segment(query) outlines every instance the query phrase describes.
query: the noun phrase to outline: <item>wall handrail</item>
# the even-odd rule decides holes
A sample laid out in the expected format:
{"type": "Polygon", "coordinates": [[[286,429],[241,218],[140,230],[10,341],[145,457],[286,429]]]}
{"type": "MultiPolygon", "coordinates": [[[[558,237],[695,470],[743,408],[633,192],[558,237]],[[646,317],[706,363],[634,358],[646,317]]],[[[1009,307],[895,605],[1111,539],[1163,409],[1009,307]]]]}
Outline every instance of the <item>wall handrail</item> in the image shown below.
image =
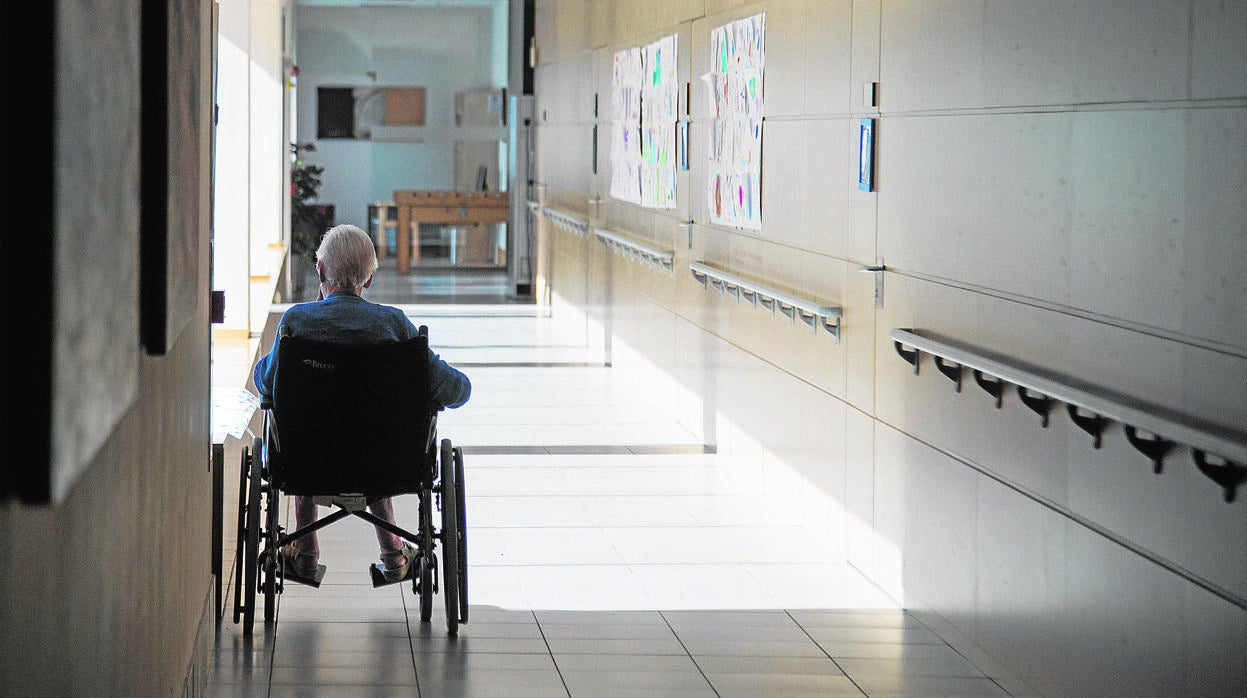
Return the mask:
{"type": "Polygon", "coordinates": [[[555,226],[581,237],[587,237],[589,232],[589,223],[588,219],[578,214],[569,212],[547,205],[542,208],[543,213],[555,226]]]}
{"type": "Polygon", "coordinates": [[[799,319],[817,333],[820,326],[840,342],[842,308],[838,306],[825,306],[811,300],[769,287],[735,274],[694,261],[689,263],[689,269],[694,278],[706,289],[713,287],[722,295],[731,294],[738,302],[743,297],[755,307],[761,306],[771,311],[773,316],[777,311],[794,323],[799,319]]]}
{"type": "Polygon", "coordinates": [[[1223,488],[1226,502],[1233,501],[1237,487],[1247,479],[1247,433],[1192,415],[1146,401],[984,350],[919,334],[912,329],[894,328],[889,335],[898,354],[919,372],[921,353],[931,354],[938,370],[954,382],[960,392],[963,369],[971,369],[977,384],[994,397],[999,408],[1005,383],[1015,385],[1022,403],[1041,416],[1046,428],[1053,401],[1063,403],[1072,421],[1094,438],[1094,448],[1100,448],[1103,433],[1110,421],[1121,424],[1131,445],[1152,461],[1154,473],[1161,473],[1164,459],[1174,445],[1181,443],[1189,447],[1199,470],[1223,488]],[[1223,464],[1211,463],[1210,454],[1224,460],[1223,464]]]}
{"type": "Polygon", "coordinates": [[[606,229],[599,228],[594,231],[595,235],[606,248],[623,256],[667,272],[674,275],[674,260],[675,254],[673,250],[665,250],[630,238],[606,229]]]}

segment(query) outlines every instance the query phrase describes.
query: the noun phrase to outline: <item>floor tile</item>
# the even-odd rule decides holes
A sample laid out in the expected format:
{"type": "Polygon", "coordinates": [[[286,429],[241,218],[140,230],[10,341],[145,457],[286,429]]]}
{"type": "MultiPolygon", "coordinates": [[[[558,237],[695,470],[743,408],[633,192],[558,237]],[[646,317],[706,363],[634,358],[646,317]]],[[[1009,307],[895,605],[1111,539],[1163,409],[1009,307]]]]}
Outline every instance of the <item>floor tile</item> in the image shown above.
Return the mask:
{"type": "Polygon", "coordinates": [[[273,655],[273,669],[309,667],[338,668],[357,667],[361,669],[372,668],[379,671],[386,671],[392,665],[413,665],[411,643],[404,638],[399,638],[391,647],[371,647],[365,650],[326,646],[310,646],[287,643],[288,649],[278,648],[273,655]]]}
{"type": "Polygon", "coordinates": [[[933,632],[925,628],[898,628],[852,627],[841,628],[831,627],[815,627],[807,629],[810,635],[819,643],[855,642],[867,642],[910,644],[944,644],[942,640],[933,632]]]}
{"type": "Polygon", "coordinates": [[[801,628],[794,624],[789,626],[732,626],[726,625],[680,626],[676,633],[681,641],[687,644],[711,641],[724,642],[791,642],[812,643],[810,639],[801,628]]]}
{"type": "Polygon", "coordinates": [[[401,639],[409,637],[405,618],[395,618],[386,622],[358,623],[327,623],[319,621],[309,621],[301,622],[282,618],[278,626],[277,638],[281,643],[289,642],[303,645],[327,642],[336,640],[345,643],[359,643],[366,644],[370,642],[388,643],[397,638],[401,639]]]}
{"type": "Polygon", "coordinates": [[[899,609],[888,609],[853,611],[845,610],[797,610],[788,611],[794,620],[803,627],[809,628],[824,627],[869,627],[892,628],[920,628],[925,627],[915,618],[899,609]]]}
{"type": "Polygon", "coordinates": [[[422,652],[416,658],[417,672],[422,676],[437,676],[458,675],[481,671],[510,670],[546,671],[555,670],[555,663],[552,655],[535,653],[498,653],[476,652],[459,654],[422,652]]]}
{"type": "Polygon", "coordinates": [[[410,686],[415,685],[416,671],[413,663],[390,664],[380,668],[372,665],[351,667],[331,666],[287,667],[274,667],[271,678],[273,685],[303,685],[410,686]]]}
{"type": "Polygon", "coordinates": [[[714,695],[713,690],[705,677],[699,671],[664,671],[660,672],[640,671],[588,671],[562,670],[561,674],[571,695],[613,695],[625,690],[633,694],[666,695],[673,693],[704,692],[708,695],[714,695]]]}
{"type": "Polygon", "coordinates": [[[799,642],[744,640],[682,639],[683,645],[694,658],[704,655],[726,656],[773,657],[825,657],[825,653],[813,641],[799,642]]]}
{"type": "Polygon", "coordinates": [[[270,686],[267,676],[263,677],[256,677],[240,683],[226,683],[215,677],[207,683],[205,694],[217,698],[264,698],[277,693],[270,693],[270,686]]]}
{"type": "Polygon", "coordinates": [[[894,659],[901,660],[916,659],[961,658],[960,654],[946,644],[912,644],[873,642],[819,642],[820,647],[830,656],[838,661],[842,659],[894,659]]]}
{"type": "Polygon", "coordinates": [[[843,676],[844,674],[836,663],[826,656],[811,657],[725,656],[703,656],[696,657],[696,663],[705,673],[718,675],[738,673],[756,675],[800,675],[843,676]]]}
{"type": "Polygon", "coordinates": [[[711,611],[665,611],[662,615],[678,632],[686,628],[709,627],[796,627],[796,622],[783,610],[751,610],[745,609],[732,611],[717,610],[711,611]]]}
{"type": "Polygon", "coordinates": [[[547,640],[588,639],[620,639],[663,640],[676,638],[674,634],[668,626],[653,624],[626,624],[592,623],[558,624],[546,623],[541,626],[541,632],[547,640]]]}
{"type": "MultiPolygon", "coordinates": [[[[338,685],[319,683],[308,684],[298,684],[274,685],[270,693],[260,694],[276,698],[357,698],[362,695],[366,695],[370,698],[409,698],[416,694],[417,688],[414,683],[409,685],[348,684],[338,685]]],[[[209,692],[214,697],[219,694],[209,692]]]]}
{"type": "Polygon", "coordinates": [[[459,627],[459,638],[527,639],[541,639],[544,631],[534,622],[527,623],[511,622],[490,622],[484,621],[479,618],[470,618],[470,622],[459,627]]]}
{"type": "Polygon", "coordinates": [[[982,678],[983,674],[960,656],[947,655],[928,657],[919,657],[905,656],[897,658],[854,658],[840,657],[835,660],[846,673],[854,676],[871,675],[982,678]]]}
{"type": "Polygon", "coordinates": [[[613,611],[539,610],[535,612],[536,618],[543,626],[551,624],[588,624],[592,625],[609,624],[622,624],[629,625],[650,624],[662,626],[668,625],[663,614],[655,611],[613,611]]]}
{"type": "Polygon", "coordinates": [[[417,650],[422,653],[442,653],[454,655],[481,653],[516,654],[533,654],[546,655],[550,651],[545,641],[539,638],[493,638],[461,637],[452,644],[428,643],[416,643],[417,650]]]}
{"type": "Polygon", "coordinates": [[[625,639],[575,638],[547,638],[549,649],[554,655],[579,654],[676,655],[682,656],[687,654],[685,648],[673,637],[662,639],[625,639]]]}
{"type": "Polygon", "coordinates": [[[582,654],[558,654],[555,659],[561,671],[669,672],[693,672],[699,670],[699,666],[687,655],[582,654]]]}
{"type": "Polygon", "coordinates": [[[494,669],[487,671],[471,672],[464,676],[447,676],[432,672],[421,677],[419,687],[421,695],[440,696],[493,696],[504,697],[515,696],[524,697],[567,696],[567,691],[558,672],[553,670],[547,671],[494,669]]]}
{"type": "Polygon", "coordinates": [[[849,676],[868,696],[910,696],[917,698],[928,696],[1003,696],[1008,695],[1001,687],[989,679],[935,677],[889,676],[876,675],[856,676],[849,676]]]}
{"type": "Polygon", "coordinates": [[[561,680],[550,680],[546,686],[515,686],[505,683],[502,679],[492,680],[474,677],[461,681],[437,681],[420,684],[421,695],[438,696],[470,696],[474,698],[567,698],[568,694],[561,680]]]}
{"type": "Polygon", "coordinates": [[[512,568],[510,572],[511,581],[521,584],[527,604],[534,609],[638,610],[655,608],[655,603],[646,590],[634,579],[632,567],[619,565],[587,565],[575,566],[553,565],[525,565],[512,568]]]}
{"type": "Polygon", "coordinates": [[[723,674],[707,674],[707,678],[718,696],[724,697],[729,696],[753,697],[761,696],[860,696],[864,693],[846,676],[831,676],[804,674],[790,675],[772,674],[725,673],[723,674]]]}

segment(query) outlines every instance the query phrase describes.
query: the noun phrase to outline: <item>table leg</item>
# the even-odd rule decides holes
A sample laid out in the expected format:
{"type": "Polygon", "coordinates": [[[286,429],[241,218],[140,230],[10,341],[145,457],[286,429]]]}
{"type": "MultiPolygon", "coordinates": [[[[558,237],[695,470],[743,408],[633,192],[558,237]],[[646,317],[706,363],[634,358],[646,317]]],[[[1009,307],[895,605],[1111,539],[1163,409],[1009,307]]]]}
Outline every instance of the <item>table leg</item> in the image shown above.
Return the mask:
{"type": "Polygon", "coordinates": [[[411,224],[411,265],[418,265],[420,257],[419,222],[413,214],[411,224]]]}
{"type": "Polygon", "coordinates": [[[377,251],[378,261],[384,261],[387,253],[388,223],[388,212],[385,206],[380,206],[377,215],[378,222],[377,251]]]}
{"type": "Polygon", "coordinates": [[[396,257],[397,273],[402,276],[409,273],[411,261],[410,256],[410,251],[413,246],[411,232],[412,222],[411,209],[406,206],[398,206],[398,227],[396,233],[396,257]]]}

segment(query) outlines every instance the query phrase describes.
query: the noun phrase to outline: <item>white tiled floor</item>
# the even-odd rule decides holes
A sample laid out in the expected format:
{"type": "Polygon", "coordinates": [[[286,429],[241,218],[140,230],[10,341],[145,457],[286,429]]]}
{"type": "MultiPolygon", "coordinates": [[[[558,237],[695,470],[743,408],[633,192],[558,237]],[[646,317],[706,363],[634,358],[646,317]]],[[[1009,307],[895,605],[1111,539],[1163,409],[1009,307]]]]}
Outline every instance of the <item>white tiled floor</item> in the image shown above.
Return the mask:
{"type": "MultiPolygon", "coordinates": [[[[422,623],[410,584],[372,589],[366,569],[378,554],[370,525],[351,518],[321,531],[322,559],[329,571],[319,590],[290,584],[278,600],[278,622],[243,638],[227,603],[209,695],[593,696],[1008,695],[1004,690],[850,567],[819,552],[822,547],[776,503],[760,500],[728,458],[706,450],[685,430],[629,388],[628,378],[579,347],[555,344],[557,318],[541,317],[532,306],[409,306],[416,324],[428,324],[433,348],[472,377],[475,395],[466,407],[442,413],[438,434],[465,450],[471,616],[456,638],[448,636],[438,596],[432,623],[422,623]]],[[[396,499],[398,523],[415,527],[415,497],[396,499]]],[[[226,569],[233,569],[232,538],[226,535],[226,569]]]]}

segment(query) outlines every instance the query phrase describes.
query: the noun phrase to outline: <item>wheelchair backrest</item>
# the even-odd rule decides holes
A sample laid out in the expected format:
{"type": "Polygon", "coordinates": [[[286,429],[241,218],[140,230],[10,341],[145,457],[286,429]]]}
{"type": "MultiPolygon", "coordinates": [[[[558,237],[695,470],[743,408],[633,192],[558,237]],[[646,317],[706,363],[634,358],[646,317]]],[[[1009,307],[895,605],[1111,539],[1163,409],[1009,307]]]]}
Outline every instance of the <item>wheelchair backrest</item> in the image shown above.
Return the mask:
{"type": "Polygon", "coordinates": [[[377,497],[416,492],[431,484],[433,475],[435,427],[438,407],[432,400],[429,382],[428,340],[423,328],[420,335],[407,341],[365,345],[325,342],[309,337],[286,335],[280,339],[269,426],[272,432],[267,444],[267,461],[274,484],[287,494],[322,495],[357,493],[377,497]]]}

